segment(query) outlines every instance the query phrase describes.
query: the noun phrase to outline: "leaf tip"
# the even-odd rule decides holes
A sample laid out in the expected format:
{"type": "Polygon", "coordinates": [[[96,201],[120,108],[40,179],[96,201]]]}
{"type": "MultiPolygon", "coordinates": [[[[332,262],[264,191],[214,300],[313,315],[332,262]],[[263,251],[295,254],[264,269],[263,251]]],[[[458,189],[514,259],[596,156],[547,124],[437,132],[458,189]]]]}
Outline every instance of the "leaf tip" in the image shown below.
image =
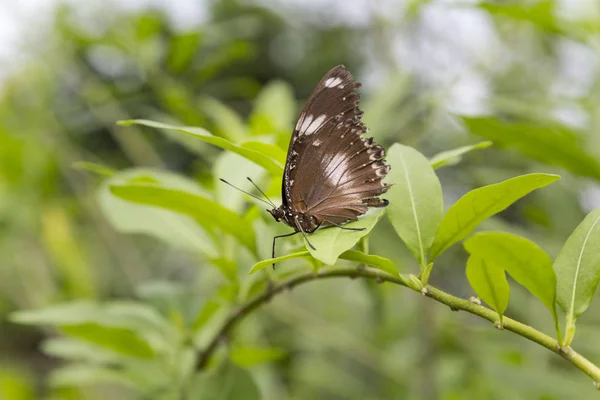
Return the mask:
{"type": "Polygon", "coordinates": [[[256,263],[258,264],[254,264],[248,272],[248,275],[254,274],[256,272],[261,269],[263,269],[260,266],[261,263],[256,263]]]}
{"type": "Polygon", "coordinates": [[[126,127],[135,124],[135,120],[120,120],[116,121],[116,123],[117,126],[122,126],[126,127]]]}

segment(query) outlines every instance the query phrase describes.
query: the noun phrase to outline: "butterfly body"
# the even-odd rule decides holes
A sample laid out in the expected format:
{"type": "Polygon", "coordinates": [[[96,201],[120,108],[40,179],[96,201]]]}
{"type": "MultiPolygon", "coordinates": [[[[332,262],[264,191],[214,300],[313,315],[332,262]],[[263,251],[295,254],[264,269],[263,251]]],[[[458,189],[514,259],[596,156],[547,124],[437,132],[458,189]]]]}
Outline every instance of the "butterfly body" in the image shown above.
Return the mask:
{"type": "Polygon", "coordinates": [[[279,207],[271,210],[268,210],[277,222],[282,222],[298,231],[301,226],[303,233],[312,233],[319,228],[321,224],[319,223],[314,215],[307,214],[296,211],[294,211],[289,207],[283,205],[279,207]]]}
{"type": "Polygon", "coordinates": [[[367,212],[369,207],[383,207],[388,204],[387,200],[378,198],[390,187],[382,181],[390,168],[383,159],[385,155],[384,149],[375,143],[373,138],[364,138],[367,129],[361,121],[362,112],[359,108],[359,95],[356,91],[360,86],[342,66],[337,66],[328,72],[321,80],[304,106],[291,138],[286,161],[282,185],[282,205],[269,211],[276,221],[281,221],[293,228],[294,232],[311,233],[320,228],[335,226],[341,227],[347,222],[356,220],[361,215],[367,212]]]}

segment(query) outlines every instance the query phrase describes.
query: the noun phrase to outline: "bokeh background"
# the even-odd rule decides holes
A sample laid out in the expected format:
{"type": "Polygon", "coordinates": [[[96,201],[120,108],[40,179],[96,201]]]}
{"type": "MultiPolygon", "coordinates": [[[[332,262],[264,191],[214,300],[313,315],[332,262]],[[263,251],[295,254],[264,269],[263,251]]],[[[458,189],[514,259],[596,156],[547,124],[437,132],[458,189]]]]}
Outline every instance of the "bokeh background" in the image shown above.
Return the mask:
{"type": "MultiPolygon", "coordinates": [[[[115,120],[142,118],[205,128],[232,141],[270,129],[289,136],[294,116],[323,73],[342,62],[362,83],[363,109],[372,134],[386,147],[397,141],[415,147],[427,155],[490,138],[496,146],[466,156],[460,164],[439,171],[447,206],[470,189],[531,171],[560,173],[561,182],[531,195],[482,227],[513,232],[534,240],[553,256],[587,213],[600,204],[600,4],[595,0],[530,1],[354,0],[239,0],[7,1],[0,2],[0,397],[9,400],[46,399],[176,399],[178,395],[130,387],[111,375],[100,376],[101,369],[69,368],[74,361],[93,363],[92,357],[56,339],[70,334],[55,327],[10,323],[9,314],[71,301],[133,299],[152,304],[175,326],[206,310],[207,300],[230,296],[219,269],[207,263],[205,255],[178,223],[145,214],[143,227],[103,197],[104,177],[76,167],[83,160],[130,173],[149,171],[170,180],[184,177],[216,192],[215,176],[229,160],[239,171],[229,179],[243,181],[239,166],[214,147],[148,128],[116,126],[115,120]],[[468,124],[464,116],[490,116],[486,123],[468,124]]],[[[311,284],[279,297],[244,322],[235,335],[243,343],[280,348],[273,361],[245,368],[264,399],[588,399],[596,394],[589,379],[557,356],[513,334],[498,331],[472,316],[459,314],[398,287],[348,280],[311,284]]],[[[464,273],[465,253],[458,245],[438,261],[431,283],[461,297],[472,296],[464,273]]],[[[542,304],[513,284],[508,315],[552,333],[552,318],[542,304]]],[[[371,252],[393,258],[405,273],[418,269],[385,220],[370,237],[371,252]]],[[[579,322],[575,348],[596,362],[600,362],[600,305],[598,301],[579,322]]],[[[152,382],[156,370],[147,370],[144,382],[152,382]]],[[[252,264],[239,265],[240,280],[252,264]]]]}

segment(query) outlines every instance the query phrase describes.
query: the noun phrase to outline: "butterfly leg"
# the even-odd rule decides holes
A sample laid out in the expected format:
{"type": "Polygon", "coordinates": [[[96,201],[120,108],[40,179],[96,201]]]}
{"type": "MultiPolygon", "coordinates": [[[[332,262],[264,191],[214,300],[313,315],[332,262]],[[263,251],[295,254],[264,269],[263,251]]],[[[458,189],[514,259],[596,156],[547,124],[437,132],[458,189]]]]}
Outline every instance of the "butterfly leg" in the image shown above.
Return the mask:
{"type": "Polygon", "coordinates": [[[300,222],[299,224],[298,217],[296,216],[294,217],[297,229],[301,232],[305,240],[310,247],[311,249],[316,250],[316,248],[311,244],[306,235],[306,234],[302,228],[300,222]]]}
{"type": "MultiPolygon", "coordinates": [[[[291,233],[274,236],[272,246],[272,258],[275,258],[275,249],[276,239],[286,237],[292,236],[300,232],[298,231],[296,231],[291,233]]],[[[275,269],[275,263],[273,263],[272,266],[273,269],[275,269]]]]}
{"type": "Polygon", "coordinates": [[[339,228],[343,230],[356,231],[362,231],[366,229],[367,228],[351,228],[345,227],[341,225],[333,223],[334,222],[329,221],[332,225],[339,228]]]}

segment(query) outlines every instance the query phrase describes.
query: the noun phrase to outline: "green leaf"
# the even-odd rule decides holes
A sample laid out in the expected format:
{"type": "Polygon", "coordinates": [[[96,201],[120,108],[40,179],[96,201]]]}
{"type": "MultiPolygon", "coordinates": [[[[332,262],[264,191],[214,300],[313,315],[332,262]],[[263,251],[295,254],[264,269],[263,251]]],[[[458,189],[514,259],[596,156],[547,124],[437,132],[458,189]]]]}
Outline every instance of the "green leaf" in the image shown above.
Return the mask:
{"type": "Polygon", "coordinates": [[[287,156],[286,152],[278,146],[274,144],[267,143],[255,141],[248,141],[241,144],[244,147],[268,155],[276,161],[283,165],[285,164],[287,156]]]}
{"type": "Polygon", "coordinates": [[[192,324],[192,331],[196,332],[206,325],[212,317],[216,315],[218,311],[222,308],[222,304],[215,300],[208,300],[204,305],[201,310],[195,318],[192,324]]]}
{"type": "Polygon", "coordinates": [[[237,400],[241,399],[248,400],[261,400],[260,392],[250,374],[245,370],[240,368],[229,362],[227,362],[215,370],[201,373],[196,375],[192,380],[189,398],[196,400],[237,400]]]}
{"type": "Polygon", "coordinates": [[[533,191],[548,185],[561,178],[557,175],[543,174],[527,174],[507,180],[503,182],[483,187],[470,191],[456,202],[447,212],[438,230],[431,252],[432,261],[454,244],[464,239],[483,221],[504,210],[516,201],[533,191]]]}
{"type": "Polygon", "coordinates": [[[381,138],[388,132],[394,132],[409,124],[418,111],[414,104],[420,101],[415,102],[411,101],[414,92],[415,80],[411,74],[406,72],[395,71],[386,78],[386,85],[379,85],[371,95],[361,101],[361,107],[364,111],[363,121],[370,129],[376,139],[381,138]]]}
{"type": "Polygon", "coordinates": [[[388,216],[394,228],[418,261],[422,270],[427,263],[427,255],[435,237],[435,233],[442,219],[443,213],[443,202],[441,185],[435,173],[428,160],[420,153],[413,148],[397,144],[395,144],[389,149],[387,159],[392,167],[387,179],[393,185],[390,189],[387,196],[390,202],[387,208],[388,216]]]}
{"type": "Polygon", "coordinates": [[[340,255],[341,259],[352,261],[365,264],[377,269],[384,271],[395,277],[400,277],[399,273],[397,268],[391,260],[384,258],[379,256],[366,254],[362,252],[354,250],[348,250],[340,255]]]}
{"type": "Polygon", "coordinates": [[[346,228],[365,228],[359,231],[349,230],[344,230],[337,227],[326,228],[317,230],[315,233],[308,235],[308,239],[312,244],[316,250],[307,245],[307,249],[314,258],[328,265],[333,265],[341,254],[350,249],[363,237],[369,234],[383,214],[385,209],[381,209],[371,211],[357,221],[352,222],[343,226],[346,228]]]}
{"type": "Polygon", "coordinates": [[[489,264],[493,264],[504,270],[541,301],[551,311],[556,323],[557,317],[555,304],[556,292],[556,277],[553,269],[551,257],[536,244],[529,240],[509,233],[490,232],[476,234],[465,242],[465,248],[471,255],[485,261],[489,264]]]}
{"type": "Polygon", "coordinates": [[[88,162],[82,161],[74,162],[72,165],[73,168],[86,171],[92,172],[98,175],[105,176],[112,176],[116,174],[116,171],[108,167],[99,164],[88,162]]]}
{"type": "Polygon", "coordinates": [[[296,107],[295,98],[292,87],[288,83],[281,81],[276,81],[270,83],[263,88],[256,99],[254,109],[249,121],[251,132],[256,135],[261,135],[284,132],[290,130],[296,116],[296,107]]]}
{"type": "Polygon", "coordinates": [[[467,262],[466,273],[469,282],[475,293],[489,305],[493,309],[499,314],[500,323],[502,324],[502,317],[508,305],[510,294],[510,290],[504,270],[494,263],[490,263],[477,256],[471,256],[467,262]]]}
{"type": "Polygon", "coordinates": [[[188,192],[149,185],[112,185],[109,190],[117,197],[136,203],[154,206],[173,211],[191,217],[207,229],[217,229],[238,239],[240,243],[252,251],[256,252],[254,232],[252,225],[237,214],[209,199],[188,192]]]}
{"type": "Polygon", "coordinates": [[[115,301],[101,305],[91,301],[75,301],[31,310],[22,310],[11,314],[10,319],[17,323],[33,325],[52,325],[61,327],[91,323],[107,327],[123,328],[130,329],[152,339],[158,345],[164,344],[174,340],[177,334],[173,327],[155,310],[142,303],[130,301],[115,301]]]}
{"type": "Polygon", "coordinates": [[[280,360],[287,356],[287,352],[285,349],[277,348],[266,348],[246,347],[236,346],[230,352],[230,357],[231,361],[240,367],[245,368],[262,363],[280,360]]]}
{"type": "Polygon", "coordinates": [[[490,140],[498,147],[514,148],[530,158],[547,164],[559,166],[577,175],[600,179],[600,163],[591,154],[587,153],[581,139],[585,135],[559,124],[547,125],[520,123],[506,123],[494,118],[486,117],[479,117],[475,118],[463,117],[462,119],[469,131],[474,134],[490,140]]]}
{"type": "Polygon", "coordinates": [[[133,203],[116,197],[110,193],[109,189],[111,185],[145,181],[156,183],[163,187],[182,190],[200,195],[209,195],[197,183],[175,174],[155,171],[150,169],[137,168],[129,170],[122,171],[103,182],[97,194],[98,202],[103,213],[112,227],[119,232],[130,234],[146,234],[158,239],[175,247],[202,253],[211,258],[219,256],[216,243],[212,237],[196,222],[188,217],[172,211],[133,203]]]}
{"type": "Polygon", "coordinates": [[[90,318],[94,318],[95,314],[98,309],[98,305],[91,301],[76,301],[73,302],[51,306],[39,309],[27,310],[22,310],[14,312],[10,315],[10,320],[15,323],[31,325],[59,325],[76,324],[90,321],[90,318]]]}
{"type": "Polygon", "coordinates": [[[493,143],[490,141],[485,141],[474,145],[470,145],[459,147],[455,149],[438,153],[430,159],[430,163],[433,168],[437,169],[458,164],[462,160],[462,156],[470,152],[475,150],[484,149],[490,147],[493,143]]]}
{"type": "Polygon", "coordinates": [[[248,205],[248,201],[259,203],[262,209],[265,206],[236,188],[261,196],[256,190],[252,183],[245,178],[248,177],[260,185],[265,174],[263,169],[250,161],[232,152],[224,152],[217,157],[213,164],[213,176],[228,181],[237,188],[232,187],[220,181],[215,181],[215,192],[216,196],[215,200],[224,206],[239,214],[243,213],[248,205]],[[239,173],[243,170],[243,176],[239,173]]]}
{"type": "Polygon", "coordinates": [[[555,18],[555,2],[552,0],[539,0],[529,4],[521,2],[508,2],[508,4],[498,4],[491,2],[483,2],[475,6],[485,10],[491,14],[503,16],[519,21],[526,21],[532,23],[540,28],[553,33],[563,34],[565,32],[560,27],[555,18]]]}
{"type": "Polygon", "coordinates": [[[81,363],[75,363],[56,368],[50,373],[49,382],[52,387],[81,387],[101,385],[115,385],[124,386],[136,389],[141,389],[139,383],[127,377],[120,371],[107,367],[95,366],[81,363]]]}
{"type": "Polygon", "coordinates": [[[94,364],[104,364],[118,362],[119,358],[113,353],[99,346],[82,340],[66,337],[57,337],[44,340],[42,343],[42,349],[43,353],[56,358],[60,358],[64,360],[88,362],[94,364]]]}
{"type": "Polygon", "coordinates": [[[205,97],[200,100],[200,108],[212,121],[218,129],[221,136],[231,140],[240,140],[248,136],[248,131],[241,117],[232,109],[215,98],[205,97]]]}
{"type": "Polygon", "coordinates": [[[203,128],[168,125],[148,120],[126,120],[117,122],[122,126],[129,126],[135,124],[162,129],[177,131],[195,137],[220,148],[234,152],[246,158],[263,167],[273,175],[278,176],[282,175],[283,171],[283,166],[268,155],[259,152],[231,142],[221,137],[214,136],[203,128]]]}
{"type": "Polygon", "coordinates": [[[597,208],[585,218],[568,239],[561,250],[555,262],[554,267],[557,277],[557,301],[566,314],[567,321],[573,323],[587,309],[594,295],[600,279],[600,208],[597,208]]]}
{"type": "Polygon", "coordinates": [[[0,398],[7,400],[32,400],[39,399],[39,394],[37,389],[36,380],[30,368],[26,368],[19,363],[14,362],[9,365],[0,368],[0,398]]]}
{"type": "Polygon", "coordinates": [[[169,53],[167,57],[167,63],[169,70],[178,73],[188,67],[193,58],[194,55],[199,47],[199,44],[201,36],[200,32],[187,32],[184,33],[173,35],[170,40],[169,53]]]}
{"type": "Polygon", "coordinates": [[[155,353],[148,343],[130,329],[113,327],[102,326],[94,323],[87,323],[83,324],[62,326],[61,330],[68,335],[84,340],[123,355],[140,358],[149,359],[154,357],[155,353]]]}
{"type": "MultiPolygon", "coordinates": [[[[360,263],[365,264],[388,273],[393,276],[400,277],[397,268],[391,260],[379,256],[366,254],[362,252],[354,250],[348,250],[339,255],[339,258],[350,261],[354,261],[360,263]]],[[[264,260],[255,264],[248,273],[251,274],[270,266],[274,263],[277,263],[286,260],[296,258],[303,258],[310,257],[310,253],[307,251],[303,251],[271,259],[264,260]]]]}
{"type": "Polygon", "coordinates": [[[301,252],[294,253],[274,258],[261,261],[253,265],[250,270],[248,274],[252,274],[267,267],[272,265],[272,264],[281,262],[289,259],[298,258],[303,258],[310,257],[310,253],[307,251],[303,251],[301,252]]]}

